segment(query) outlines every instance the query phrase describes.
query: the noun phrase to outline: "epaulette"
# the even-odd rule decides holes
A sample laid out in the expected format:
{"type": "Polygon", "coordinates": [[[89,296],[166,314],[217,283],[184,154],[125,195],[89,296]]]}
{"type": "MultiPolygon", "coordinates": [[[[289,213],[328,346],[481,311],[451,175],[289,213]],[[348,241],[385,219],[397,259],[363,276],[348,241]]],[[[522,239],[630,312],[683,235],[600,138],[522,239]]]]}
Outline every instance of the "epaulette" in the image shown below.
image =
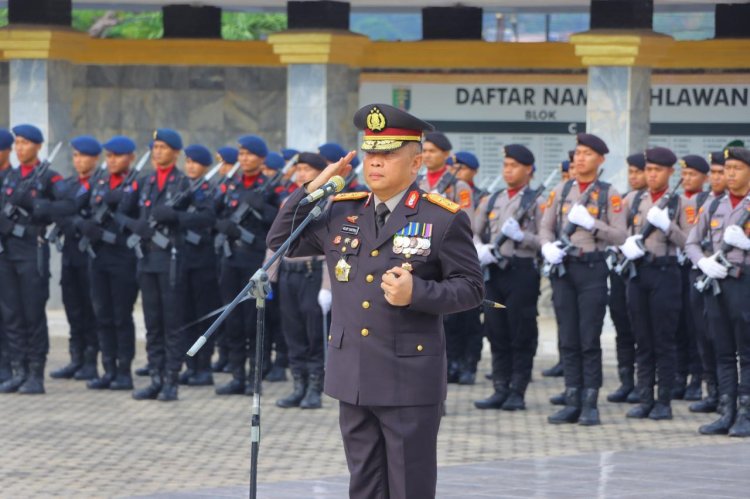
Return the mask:
{"type": "Polygon", "coordinates": [[[456,203],[453,202],[438,194],[434,193],[422,194],[427,200],[453,213],[457,213],[460,209],[460,206],[456,203]]]}
{"type": "Polygon", "coordinates": [[[333,198],[333,202],[339,201],[360,200],[369,197],[370,193],[368,192],[348,192],[336,194],[333,198]]]}

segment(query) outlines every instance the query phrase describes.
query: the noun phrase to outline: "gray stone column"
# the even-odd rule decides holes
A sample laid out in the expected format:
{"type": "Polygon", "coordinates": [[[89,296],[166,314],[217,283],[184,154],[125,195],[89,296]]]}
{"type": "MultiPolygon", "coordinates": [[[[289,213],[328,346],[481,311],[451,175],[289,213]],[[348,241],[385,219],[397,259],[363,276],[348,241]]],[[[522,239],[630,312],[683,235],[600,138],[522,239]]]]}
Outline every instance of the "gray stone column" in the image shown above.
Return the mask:
{"type": "Polygon", "coordinates": [[[623,193],[627,189],[627,170],[625,166],[626,157],[633,153],[644,150],[648,146],[650,122],[650,103],[651,69],[646,67],[620,66],[593,66],[588,68],[588,83],[586,121],[587,131],[601,137],[607,144],[610,151],[605,166],[604,179],[612,183],[623,193]]]}

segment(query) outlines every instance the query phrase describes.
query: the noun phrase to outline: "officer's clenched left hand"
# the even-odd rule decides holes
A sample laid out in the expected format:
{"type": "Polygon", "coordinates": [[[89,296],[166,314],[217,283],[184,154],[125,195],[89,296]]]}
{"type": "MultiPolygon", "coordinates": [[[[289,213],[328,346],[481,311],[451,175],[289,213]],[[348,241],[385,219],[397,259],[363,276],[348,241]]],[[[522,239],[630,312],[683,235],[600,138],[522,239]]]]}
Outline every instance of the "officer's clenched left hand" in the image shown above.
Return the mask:
{"type": "Polygon", "coordinates": [[[579,204],[575,204],[571,209],[568,215],[568,220],[572,223],[590,231],[594,228],[595,222],[594,218],[585,207],[579,204]]]}
{"type": "Polygon", "coordinates": [[[393,267],[384,274],[382,278],[381,288],[384,292],[386,301],[393,306],[406,306],[412,303],[413,278],[411,273],[407,270],[400,267],[393,267]]]}
{"type": "Polygon", "coordinates": [[[666,233],[669,230],[671,223],[667,209],[663,209],[656,206],[652,206],[649,210],[647,214],[647,221],[657,228],[666,233]]]}

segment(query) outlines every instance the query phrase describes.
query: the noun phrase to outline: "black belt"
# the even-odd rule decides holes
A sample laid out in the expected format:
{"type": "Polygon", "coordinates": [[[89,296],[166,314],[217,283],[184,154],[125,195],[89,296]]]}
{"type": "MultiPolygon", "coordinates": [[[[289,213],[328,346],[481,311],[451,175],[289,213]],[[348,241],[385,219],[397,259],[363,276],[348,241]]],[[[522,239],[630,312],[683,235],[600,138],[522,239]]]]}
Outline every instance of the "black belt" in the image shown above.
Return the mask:
{"type": "Polygon", "coordinates": [[[655,257],[652,253],[647,253],[645,256],[638,260],[638,264],[644,266],[657,266],[678,265],[679,262],[676,256],[669,256],[655,257]]]}
{"type": "Polygon", "coordinates": [[[300,262],[296,262],[282,261],[281,265],[283,270],[286,272],[295,273],[309,273],[317,270],[321,270],[323,262],[322,260],[309,260],[311,261],[300,262]]]}
{"type": "Polygon", "coordinates": [[[502,264],[501,269],[504,269],[510,266],[513,267],[527,267],[531,268],[536,267],[536,259],[532,257],[522,257],[513,256],[509,257],[504,257],[498,262],[502,264]]]}
{"type": "Polygon", "coordinates": [[[576,254],[576,252],[569,254],[566,258],[566,262],[573,263],[589,263],[604,262],[606,259],[606,252],[602,251],[583,252],[579,250],[576,254]]]}

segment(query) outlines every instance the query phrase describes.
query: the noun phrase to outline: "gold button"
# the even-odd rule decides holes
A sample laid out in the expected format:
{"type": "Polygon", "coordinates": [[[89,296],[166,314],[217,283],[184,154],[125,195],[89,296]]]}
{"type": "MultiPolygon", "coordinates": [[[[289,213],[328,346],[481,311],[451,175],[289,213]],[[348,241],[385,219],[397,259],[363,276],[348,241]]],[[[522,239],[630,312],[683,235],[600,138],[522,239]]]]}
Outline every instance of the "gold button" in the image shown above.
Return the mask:
{"type": "Polygon", "coordinates": [[[328,341],[331,341],[332,340],[332,336],[330,335],[328,335],[328,341]]]}
{"type": "Polygon", "coordinates": [[[374,250],[372,250],[370,254],[373,257],[375,257],[379,255],[379,251],[376,249],[374,250]]]}
{"type": "Polygon", "coordinates": [[[417,345],[417,351],[421,351],[420,352],[424,350],[422,349],[424,349],[422,345],[417,345]]]}
{"type": "Polygon", "coordinates": [[[361,331],[361,335],[364,337],[367,337],[369,334],[369,330],[367,328],[363,328],[361,331]]]}
{"type": "Polygon", "coordinates": [[[363,301],[362,304],[362,308],[367,309],[371,308],[370,307],[370,302],[368,301],[363,301]]]}
{"type": "Polygon", "coordinates": [[[372,283],[374,280],[374,276],[372,274],[368,274],[366,277],[366,281],[369,283],[372,283]]]}

